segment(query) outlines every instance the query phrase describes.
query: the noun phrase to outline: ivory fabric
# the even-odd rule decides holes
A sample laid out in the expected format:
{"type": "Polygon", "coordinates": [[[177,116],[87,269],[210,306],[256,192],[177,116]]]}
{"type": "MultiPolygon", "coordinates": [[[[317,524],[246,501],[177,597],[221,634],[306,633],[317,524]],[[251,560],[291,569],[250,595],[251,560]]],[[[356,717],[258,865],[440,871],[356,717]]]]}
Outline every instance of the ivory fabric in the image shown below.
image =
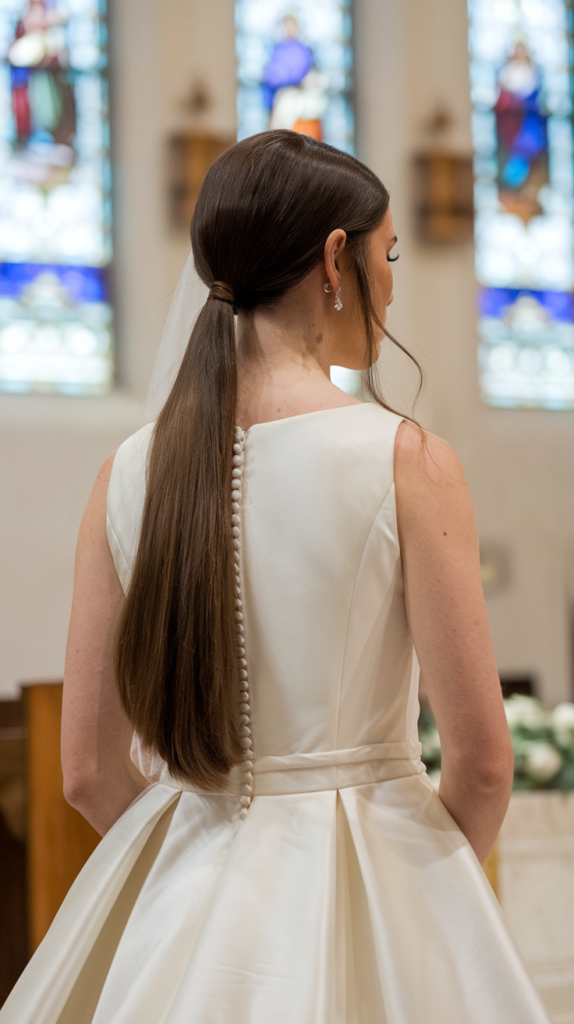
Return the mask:
{"type": "MultiPolygon", "coordinates": [[[[108,832],[74,884],[45,939],[0,1014],[2,1024],[549,1024],[474,852],[435,793],[421,762],[417,733],[418,669],[405,609],[393,481],[394,443],[400,417],[367,403],[253,426],[246,434],[243,470],[241,571],[254,752],[253,799],[241,818],[241,771],[233,769],[226,792],[214,795],[175,781],[152,753],[135,744],[134,755],[154,782],[108,832]]],[[[151,425],[124,443],[116,455],[108,497],[108,538],[122,586],[129,586],[145,492],[145,468],[151,425]]]]}

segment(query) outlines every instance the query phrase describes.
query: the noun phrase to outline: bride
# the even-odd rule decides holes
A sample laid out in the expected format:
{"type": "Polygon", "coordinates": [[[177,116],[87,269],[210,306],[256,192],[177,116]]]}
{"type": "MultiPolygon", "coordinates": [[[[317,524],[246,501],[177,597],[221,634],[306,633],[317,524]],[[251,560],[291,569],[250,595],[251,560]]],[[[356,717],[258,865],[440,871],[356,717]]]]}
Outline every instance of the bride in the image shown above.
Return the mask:
{"type": "Polygon", "coordinates": [[[280,129],[246,139],[222,155],[205,177],[192,224],[192,252],[165,333],[155,397],[161,407],[157,419],[129,439],[102,465],[80,529],[65,677],[62,749],[66,797],[104,837],[75,883],[45,939],[0,1014],[0,1024],[470,1024],[543,1024],[548,1021],[481,868],[504,818],[512,785],[513,757],[482,596],[473,506],[460,464],[451,447],[388,407],[378,389],[375,366],[392,297],[396,239],[387,190],[359,161],[311,138],[280,129]],[[443,765],[438,796],[426,776],[417,735],[419,662],[441,734],[443,765]],[[363,370],[370,402],[360,403],[330,383],[332,364],[363,370]],[[198,292],[195,270],[207,291],[194,325],[187,311],[198,292]]]}

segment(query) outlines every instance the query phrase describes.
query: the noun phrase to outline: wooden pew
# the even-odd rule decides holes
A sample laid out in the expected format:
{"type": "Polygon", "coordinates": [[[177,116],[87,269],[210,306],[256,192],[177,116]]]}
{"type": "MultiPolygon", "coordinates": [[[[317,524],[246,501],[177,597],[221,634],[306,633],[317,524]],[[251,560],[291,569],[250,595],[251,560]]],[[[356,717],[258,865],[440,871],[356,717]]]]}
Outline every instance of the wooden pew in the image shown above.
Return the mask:
{"type": "Polygon", "coordinates": [[[73,881],[95,848],[100,837],[78,812],[66,803],[63,794],[63,780],[60,757],[60,738],[62,703],[62,683],[30,683],[23,687],[23,693],[27,734],[27,784],[28,919],[30,946],[32,953],[42,940],[73,881]]]}
{"type": "Polygon", "coordinates": [[[26,742],[23,705],[21,700],[0,700],[0,1007],[5,1000],[27,962],[29,948],[27,918],[25,819],[25,764],[26,742]]]}

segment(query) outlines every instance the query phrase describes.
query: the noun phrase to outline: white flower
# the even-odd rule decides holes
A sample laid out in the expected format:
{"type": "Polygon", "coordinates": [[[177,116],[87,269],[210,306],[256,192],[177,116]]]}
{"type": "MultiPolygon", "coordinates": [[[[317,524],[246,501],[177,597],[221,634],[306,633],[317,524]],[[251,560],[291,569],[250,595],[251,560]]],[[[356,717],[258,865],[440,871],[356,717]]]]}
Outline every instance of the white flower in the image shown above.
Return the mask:
{"type": "Polygon", "coordinates": [[[532,731],[543,729],[549,725],[550,714],[540,703],[536,698],[514,694],[504,702],[506,717],[510,729],[517,728],[522,728],[532,731]]]}
{"type": "Polygon", "coordinates": [[[549,743],[542,741],[534,741],[524,745],[525,767],[527,773],[534,781],[542,783],[548,781],[556,775],[562,766],[562,758],[556,749],[549,743]]]}
{"type": "Polygon", "coordinates": [[[555,707],[552,713],[552,729],[557,742],[561,747],[574,749],[574,703],[563,702],[555,707]]]}

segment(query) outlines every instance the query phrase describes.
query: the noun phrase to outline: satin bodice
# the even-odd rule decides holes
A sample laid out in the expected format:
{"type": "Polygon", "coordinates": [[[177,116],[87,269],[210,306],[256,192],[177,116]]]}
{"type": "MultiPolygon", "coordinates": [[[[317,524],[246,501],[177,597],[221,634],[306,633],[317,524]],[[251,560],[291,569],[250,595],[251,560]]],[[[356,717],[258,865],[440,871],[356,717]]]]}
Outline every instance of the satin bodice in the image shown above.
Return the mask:
{"type": "MultiPolygon", "coordinates": [[[[257,757],[340,750],[371,744],[416,742],[418,668],[406,615],[393,479],[394,442],[401,418],[373,404],[365,404],[309,413],[253,426],[245,434],[241,508],[242,528],[241,564],[246,645],[250,684],[253,743],[257,757]]],[[[145,493],[145,467],[153,425],[148,425],[123,444],[116,454],[108,495],[108,536],[118,574],[125,590],[129,587],[145,493]]]]}

